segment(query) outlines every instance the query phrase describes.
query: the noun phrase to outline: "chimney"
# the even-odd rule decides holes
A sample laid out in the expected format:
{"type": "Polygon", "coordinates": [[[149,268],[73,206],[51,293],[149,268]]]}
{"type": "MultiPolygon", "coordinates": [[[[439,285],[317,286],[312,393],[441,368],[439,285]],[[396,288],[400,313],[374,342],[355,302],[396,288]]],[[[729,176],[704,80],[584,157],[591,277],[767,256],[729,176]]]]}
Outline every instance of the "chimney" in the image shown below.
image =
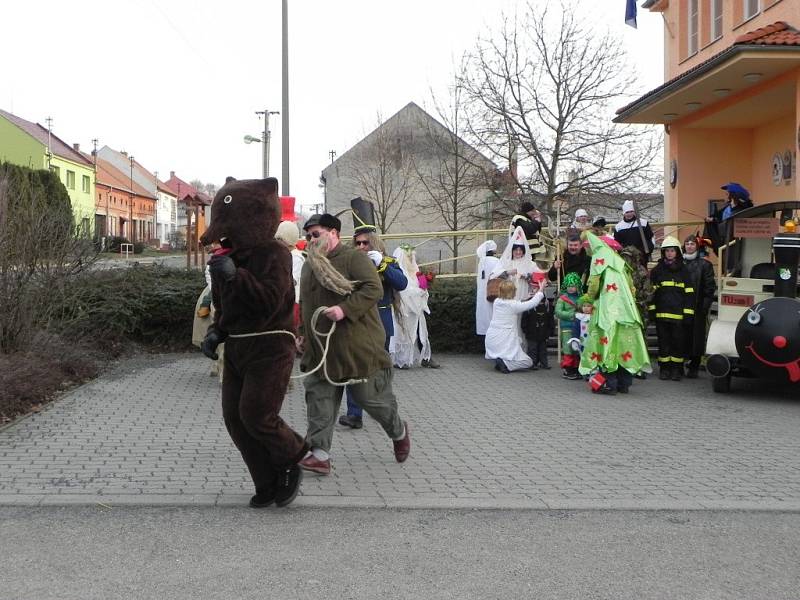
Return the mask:
{"type": "Polygon", "coordinates": [[[123,156],[127,157],[128,155],[127,151],[123,150],[120,152],[123,156]]]}
{"type": "Polygon", "coordinates": [[[76,152],[80,152],[80,144],[78,143],[73,143],[73,147],[76,152]]]}
{"type": "Polygon", "coordinates": [[[170,178],[175,178],[175,171],[170,171],[170,178]]]}
{"type": "Polygon", "coordinates": [[[793,298],[797,297],[797,281],[798,263],[800,259],[800,234],[792,233],[781,233],[773,238],[773,249],[775,260],[774,293],[775,297],[784,297],[793,298]]]}

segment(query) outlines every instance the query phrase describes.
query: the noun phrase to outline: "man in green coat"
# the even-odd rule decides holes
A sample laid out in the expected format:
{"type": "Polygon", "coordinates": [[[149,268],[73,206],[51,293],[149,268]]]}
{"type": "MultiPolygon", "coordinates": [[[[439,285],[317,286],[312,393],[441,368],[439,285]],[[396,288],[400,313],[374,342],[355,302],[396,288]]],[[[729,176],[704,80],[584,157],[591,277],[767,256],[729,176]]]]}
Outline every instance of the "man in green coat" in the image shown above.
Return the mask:
{"type": "Polygon", "coordinates": [[[303,469],[326,475],[331,471],[329,452],[342,394],[342,384],[347,383],[357,404],[381,425],[393,442],[395,459],[404,463],[410,451],[410,438],[407,423],[401,420],[392,386],[393,372],[390,358],[384,347],[385,332],[378,313],[377,303],[383,293],[382,285],[374,265],[366,254],[340,244],[341,221],[330,214],[312,215],[304,226],[308,242],[308,257],[302,271],[300,286],[301,334],[300,342],[303,352],[300,369],[305,372],[314,370],[323,359],[325,338],[317,336],[312,321],[318,308],[326,307],[317,317],[316,332],[327,334],[335,321],[337,327],[329,339],[329,347],[322,366],[303,380],[307,406],[308,428],[306,439],[313,449],[299,464],[303,469]]]}

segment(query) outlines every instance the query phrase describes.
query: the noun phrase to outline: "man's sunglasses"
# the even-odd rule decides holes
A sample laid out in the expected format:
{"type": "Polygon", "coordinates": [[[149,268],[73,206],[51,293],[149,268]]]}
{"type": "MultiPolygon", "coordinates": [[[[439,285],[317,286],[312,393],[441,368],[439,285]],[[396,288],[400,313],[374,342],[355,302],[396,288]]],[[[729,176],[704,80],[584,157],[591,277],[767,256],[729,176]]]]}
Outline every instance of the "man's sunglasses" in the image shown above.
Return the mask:
{"type": "Polygon", "coordinates": [[[367,246],[369,245],[369,241],[367,240],[357,240],[354,242],[356,246],[367,246]]]}
{"type": "Polygon", "coordinates": [[[306,240],[310,242],[313,237],[315,239],[320,237],[322,233],[322,232],[317,230],[317,231],[310,232],[306,234],[306,240]]]}

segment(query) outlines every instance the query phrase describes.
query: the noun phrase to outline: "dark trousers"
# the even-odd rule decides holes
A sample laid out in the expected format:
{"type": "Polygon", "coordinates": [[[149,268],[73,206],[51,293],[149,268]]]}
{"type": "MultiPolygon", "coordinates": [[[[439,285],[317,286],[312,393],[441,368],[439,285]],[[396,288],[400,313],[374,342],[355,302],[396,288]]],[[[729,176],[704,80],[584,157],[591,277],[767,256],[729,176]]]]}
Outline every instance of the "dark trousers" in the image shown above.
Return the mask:
{"type": "Polygon", "coordinates": [[[658,342],[658,360],[660,368],[664,368],[669,369],[673,366],[682,366],[684,361],[685,347],[685,341],[684,324],[682,320],[669,321],[663,320],[656,320],[656,330],[658,342]]]}
{"type": "Polygon", "coordinates": [[[528,354],[532,361],[534,366],[538,366],[547,367],[548,365],[547,340],[537,340],[529,338],[527,340],[528,350],[528,354]]]}
{"type": "Polygon", "coordinates": [[[608,389],[616,391],[622,389],[627,389],[633,384],[633,375],[624,368],[620,367],[614,372],[604,372],[606,379],[606,385],[608,389]]]}
{"type": "Polygon", "coordinates": [[[257,490],[274,490],[277,473],[301,461],[309,448],[302,436],[295,432],[279,415],[287,389],[295,353],[294,346],[272,336],[266,336],[274,339],[268,340],[261,338],[227,339],[225,346],[224,373],[222,389],[222,413],[226,427],[234,443],[240,452],[257,490]]]}

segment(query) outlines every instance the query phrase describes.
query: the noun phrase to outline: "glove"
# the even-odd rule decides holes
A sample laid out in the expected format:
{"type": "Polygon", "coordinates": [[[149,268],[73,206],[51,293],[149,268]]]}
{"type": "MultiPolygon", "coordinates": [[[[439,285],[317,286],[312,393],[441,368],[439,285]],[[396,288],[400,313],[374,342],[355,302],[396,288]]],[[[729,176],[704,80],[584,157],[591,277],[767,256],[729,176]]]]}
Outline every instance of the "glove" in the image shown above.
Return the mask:
{"type": "Polygon", "coordinates": [[[222,256],[218,255],[213,255],[208,263],[209,271],[212,279],[219,281],[228,282],[235,278],[237,269],[235,264],[231,258],[226,255],[222,256]]]}
{"type": "Polygon", "coordinates": [[[383,256],[381,252],[375,250],[371,250],[367,252],[367,256],[370,258],[377,268],[380,265],[383,259],[383,256]]]}
{"type": "Polygon", "coordinates": [[[216,351],[218,347],[224,340],[223,336],[213,328],[210,327],[201,345],[201,350],[205,356],[213,360],[218,360],[219,357],[216,351]]]}

